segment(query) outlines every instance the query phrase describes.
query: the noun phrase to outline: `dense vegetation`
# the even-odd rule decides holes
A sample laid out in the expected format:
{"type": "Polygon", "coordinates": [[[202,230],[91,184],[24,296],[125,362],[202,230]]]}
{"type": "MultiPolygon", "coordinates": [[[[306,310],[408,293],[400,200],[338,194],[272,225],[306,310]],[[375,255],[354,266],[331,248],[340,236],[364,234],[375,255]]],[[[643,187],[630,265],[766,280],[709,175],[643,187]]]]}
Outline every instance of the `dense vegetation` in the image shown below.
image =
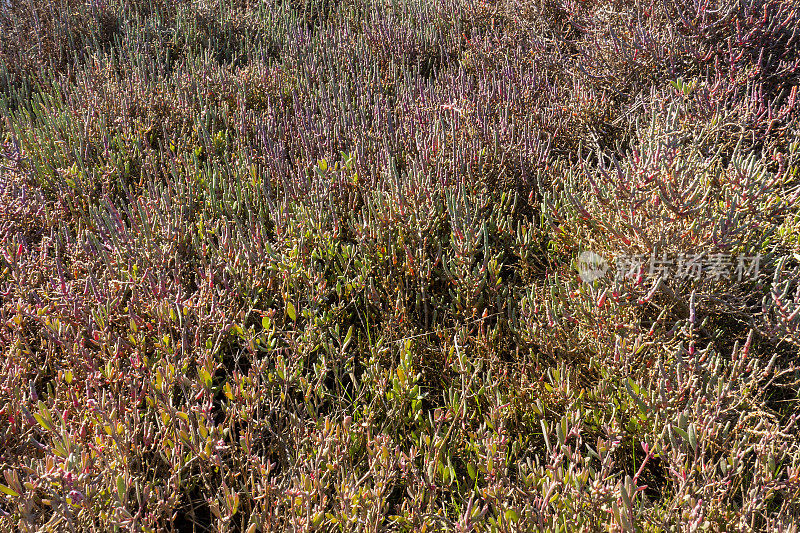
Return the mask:
{"type": "Polygon", "coordinates": [[[0,529],[27,531],[252,531],[789,530],[800,515],[800,283],[800,101],[800,11],[793,0],[696,1],[670,0],[195,0],[9,0],[0,11],[0,529]],[[586,251],[608,260],[609,270],[596,280],[581,275],[586,251]],[[689,257],[705,261],[693,277],[654,267],[689,257]],[[759,260],[743,277],[739,257],[759,260]],[[642,267],[616,268],[638,253],[642,267]]]}

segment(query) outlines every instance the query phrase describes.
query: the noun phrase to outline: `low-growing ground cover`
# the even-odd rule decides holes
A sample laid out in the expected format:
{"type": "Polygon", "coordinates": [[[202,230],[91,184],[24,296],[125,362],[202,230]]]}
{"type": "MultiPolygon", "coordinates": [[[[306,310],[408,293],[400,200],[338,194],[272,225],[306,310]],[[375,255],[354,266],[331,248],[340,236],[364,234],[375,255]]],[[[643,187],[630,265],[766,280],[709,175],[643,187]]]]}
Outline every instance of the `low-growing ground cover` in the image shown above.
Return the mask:
{"type": "Polygon", "coordinates": [[[800,369],[800,143],[800,11],[791,0],[743,0],[739,2],[495,0],[9,1],[0,10],[0,529],[26,531],[437,531],[790,531],[800,516],[800,369]]]}

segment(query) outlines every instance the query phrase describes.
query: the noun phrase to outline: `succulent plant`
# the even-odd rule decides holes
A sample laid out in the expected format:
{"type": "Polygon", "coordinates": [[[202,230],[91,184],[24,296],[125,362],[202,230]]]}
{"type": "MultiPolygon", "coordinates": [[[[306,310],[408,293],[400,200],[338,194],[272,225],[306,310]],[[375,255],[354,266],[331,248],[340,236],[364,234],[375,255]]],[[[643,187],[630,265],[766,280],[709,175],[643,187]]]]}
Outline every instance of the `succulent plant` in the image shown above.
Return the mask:
{"type": "Polygon", "coordinates": [[[361,530],[553,531],[791,530],[800,512],[799,380],[800,314],[800,188],[798,10],[792,1],[691,2],[459,0],[70,1],[4,3],[0,13],[0,530],[260,531],[361,530]]]}

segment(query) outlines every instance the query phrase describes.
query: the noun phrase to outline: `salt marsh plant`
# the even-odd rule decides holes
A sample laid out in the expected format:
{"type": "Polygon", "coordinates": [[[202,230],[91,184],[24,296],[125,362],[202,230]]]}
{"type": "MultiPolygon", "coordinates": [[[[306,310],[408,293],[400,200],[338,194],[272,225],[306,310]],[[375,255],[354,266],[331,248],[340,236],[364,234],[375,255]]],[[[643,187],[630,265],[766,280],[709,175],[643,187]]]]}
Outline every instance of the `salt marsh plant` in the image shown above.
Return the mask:
{"type": "Polygon", "coordinates": [[[264,531],[282,530],[633,531],[792,531],[800,511],[800,456],[797,355],[800,343],[799,14],[789,0],[746,0],[739,2],[308,0],[15,2],[0,7],[0,516],[3,530],[264,531]],[[646,261],[680,257],[760,257],[760,268],[744,276],[674,276],[646,261]],[[585,251],[609,260],[609,271],[593,281],[580,278],[577,261],[585,251]],[[617,276],[615,258],[646,257],[642,267],[617,276]]]}

